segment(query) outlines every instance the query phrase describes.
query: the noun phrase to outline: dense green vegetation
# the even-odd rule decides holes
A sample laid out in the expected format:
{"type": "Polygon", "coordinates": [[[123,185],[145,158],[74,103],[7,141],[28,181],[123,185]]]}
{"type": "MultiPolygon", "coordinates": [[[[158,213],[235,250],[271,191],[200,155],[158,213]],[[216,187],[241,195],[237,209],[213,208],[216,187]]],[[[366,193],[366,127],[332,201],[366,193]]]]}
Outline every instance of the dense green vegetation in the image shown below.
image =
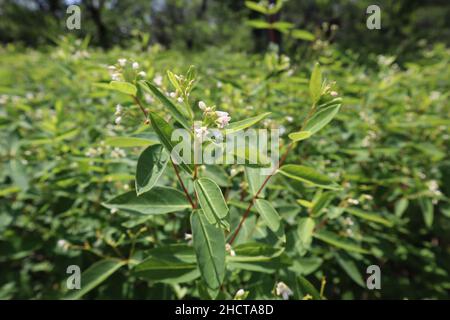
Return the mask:
{"type": "MultiPolygon", "coordinates": [[[[350,36],[337,45],[324,40],[331,26],[321,28],[310,40],[286,40],[283,54],[273,45],[258,52],[243,49],[238,39],[200,46],[203,50],[188,50],[182,45],[164,46],[154,40],[150,46],[144,32],[128,38],[124,47],[112,46],[107,51],[89,43],[90,38],[58,37],[55,45],[41,45],[38,49],[12,43],[0,47],[0,291],[0,298],[46,298],[233,299],[239,290],[238,299],[300,299],[449,298],[450,286],[450,184],[449,133],[450,51],[444,44],[413,41],[415,51],[404,56],[374,53],[366,54],[345,48],[350,36]],[[145,165],[170,148],[163,136],[165,126],[173,128],[206,117],[199,101],[230,114],[230,124],[261,115],[251,123],[254,128],[278,128],[281,132],[280,152],[290,149],[283,167],[268,182],[260,197],[255,197],[260,169],[243,165],[205,165],[190,171],[189,167],[165,165],[148,180],[142,177],[150,169],[145,165]],[[83,272],[81,290],[66,290],[67,266],[78,265],[83,272]],[[366,267],[377,264],[381,270],[381,290],[366,289],[366,267]],[[219,214],[218,229],[184,198],[184,188],[204,212],[210,204],[211,216],[219,214]],[[206,257],[196,229],[213,236],[214,255],[206,257]],[[120,59],[127,59],[124,72],[116,75],[119,85],[111,85],[111,66],[119,69],[120,59]],[[332,106],[333,115],[326,121],[317,121],[316,113],[332,106]],[[177,82],[169,71],[196,81],[185,91],[188,82],[177,82]],[[157,97],[173,91],[190,93],[177,102],[176,97],[157,97]],[[253,199],[255,203],[236,235],[238,225],[253,199]],[[211,205],[206,198],[220,194],[211,205]],[[315,172],[307,175],[302,168],[308,167],[315,172]],[[301,130],[308,134],[290,135],[301,130]],[[140,65],[134,71],[132,61],[140,65]],[[146,199],[143,207],[137,199],[146,199]]],[[[190,36],[173,31],[173,39],[186,41],[190,36]]],[[[253,31],[247,26],[241,26],[247,36],[253,31]]],[[[230,13],[231,20],[240,16],[230,13]]]]}

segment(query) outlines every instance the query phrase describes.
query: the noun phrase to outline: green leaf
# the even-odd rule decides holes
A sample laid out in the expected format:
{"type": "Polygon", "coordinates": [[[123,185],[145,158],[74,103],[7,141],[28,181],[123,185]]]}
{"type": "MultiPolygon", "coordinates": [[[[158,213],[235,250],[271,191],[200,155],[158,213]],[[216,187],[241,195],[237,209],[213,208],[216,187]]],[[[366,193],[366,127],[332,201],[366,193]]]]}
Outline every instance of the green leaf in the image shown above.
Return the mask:
{"type": "Polygon", "coordinates": [[[213,224],[218,222],[223,219],[227,216],[229,210],[226,203],[219,186],[215,182],[208,178],[198,178],[194,183],[195,190],[197,193],[200,205],[209,223],[213,224]]]}
{"type": "Polygon", "coordinates": [[[297,276],[298,282],[297,281],[298,286],[297,288],[300,292],[300,295],[302,298],[309,294],[310,295],[316,300],[321,300],[322,298],[317,290],[307,279],[302,276],[297,276]]]}
{"type": "Polygon", "coordinates": [[[78,299],[96,287],[104,281],[109,277],[127,262],[116,259],[104,259],[95,263],[91,266],[84,272],[81,275],[81,289],[77,290],[72,290],[65,295],[63,299],[78,299]]]}
{"type": "Polygon", "coordinates": [[[142,80],[137,83],[142,89],[151,93],[165,106],[174,118],[177,121],[186,129],[190,130],[190,126],[187,120],[189,118],[189,114],[185,111],[177,106],[171,101],[154,85],[147,81],[142,80]]]}
{"type": "Polygon", "coordinates": [[[234,122],[229,124],[226,128],[224,134],[226,135],[237,132],[241,130],[245,129],[257,123],[267,117],[272,112],[267,112],[257,116],[234,122]]]}
{"type": "Polygon", "coordinates": [[[393,223],[376,213],[369,213],[364,211],[357,208],[346,208],[345,211],[353,215],[361,218],[365,220],[377,223],[384,225],[388,227],[392,227],[393,223]]]}
{"type": "Polygon", "coordinates": [[[322,92],[322,74],[321,69],[319,63],[315,63],[311,76],[309,86],[310,96],[313,103],[314,104],[316,104],[319,100],[321,96],[322,92]]]}
{"type": "Polygon", "coordinates": [[[118,81],[112,81],[109,83],[109,87],[112,91],[113,90],[126,94],[134,96],[136,96],[137,92],[137,88],[132,84],[128,82],[118,81]]]}
{"type": "Polygon", "coordinates": [[[141,147],[146,147],[150,145],[159,144],[158,137],[153,133],[147,133],[149,134],[124,137],[109,137],[105,139],[105,144],[109,146],[116,147],[124,148],[141,147]]]}
{"type": "Polygon", "coordinates": [[[353,261],[348,258],[338,254],[339,253],[335,253],[335,256],[338,263],[342,268],[349,276],[352,280],[356,282],[361,287],[365,288],[366,286],[360,272],[359,271],[356,265],[353,261]]]}
{"type": "Polygon", "coordinates": [[[302,206],[308,208],[312,208],[313,206],[313,202],[311,202],[307,200],[302,199],[298,199],[297,202],[298,203],[302,206]]]}
{"type": "Polygon", "coordinates": [[[314,237],[333,246],[343,249],[347,251],[355,252],[363,254],[368,254],[369,252],[356,244],[352,242],[333,233],[326,231],[322,231],[314,234],[314,237]]]}
{"type": "Polygon", "coordinates": [[[176,90],[180,93],[184,92],[183,91],[178,81],[173,73],[169,70],[168,69],[167,73],[169,80],[176,90]]]}
{"type": "Polygon", "coordinates": [[[263,243],[249,242],[251,243],[240,244],[233,248],[236,254],[235,256],[226,256],[227,265],[231,269],[247,270],[250,271],[268,273],[272,273],[280,269],[282,262],[282,254],[285,248],[275,247],[271,245],[263,243]]]}
{"type": "Polygon", "coordinates": [[[431,228],[434,218],[434,211],[432,201],[430,198],[420,197],[418,200],[422,211],[423,217],[425,224],[428,228],[431,228]]]}
{"type": "Polygon", "coordinates": [[[395,207],[395,214],[397,217],[401,217],[405,211],[408,207],[409,203],[409,200],[406,198],[402,198],[396,202],[395,207]]]}
{"type": "Polygon", "coordinates": [[[321,194],[319,198],[316,201],[315,200],[310,212],[312,216],[316,216],[320,215],[321,211],[328,206],[330,202],[334,199],[335,195],[335,193],[331,192],[326,192],[322,194],[321,194]]]}
{"type": "Polygon", "coordinates": [[[267,225],[273,232],[277,232],[279,230],[281,223],[281,219],[279,215],[275,209],[273,207],[269,201],[262,199],[256,199],[255,202],[255,206],[258,212],[261,216],[267,225]]]}
{"type": "Polygon", "coordinates": [[[227,261],[234,262],[250,262],[265,261],[269,261],[274,258],[280,256],[283,252],[285,248],[275,247],[266,243],[252,242],[248,242],[243,244],[240,244],[233,248],[236,254],[235,256],[227,256],[227,261]]]}
{"type": "Polygon", "coordinates": [[[271,24],[271,29],[274,29],[280,32],[286,33],[287,32],[294,27],[294,24],[293,24],[289,22],[282,21],[278,21],[271,24]]]}
{"type": "Polygon", "coordinates": [[[163,173],[169,159],[168,154],[164,150],[162,145],[152,145],[144,150],[141,154],[138,159],[136,170],[136,176],[135,181],[136,191],[138,196],[152,189],[158,180],[162,173],[163,173]]]}
{"type": "Polygon", "coordinates": [[[268,9],[264,6],[252,1],[245,1],[245,6],[250,9],[266,15],[267,13],[268,15],[268,9]]]}
{"type": "Polygon", "coordinates": [[[197,267],[196,259],[194,251],[192,247],[185,245],[176,244],[152,249],[145,253],[149,254],[146,259],[135,266],[134,271],[137,275],[151,281],[167,283],[180,283],[189,282],[199,277],[200,273],[197,267]]]}
{"type": "Polygon", "coordinates": [[[279,172],[287,177],[300,181],[323,188],[328,189],[338,189],[338,187],[332,179],[325,175],[319,172],[312,168],[301,165],[296,165],[288,164],[290,165],[285,165],[280,168],[279,172]]]}
{"type": "Polygon", "coordinates": [[[318,112],[317,112],[308,120],[303,129],[306,131],[310,131],[311,135],[319,131],[320,130],[330,122],[338,112],[341,106],[341,104],[334,104],[319,110],[318,112]]]}
{"type": "MultiPolygon", "coordinates": [[[[159,138],[160,141],[170,154],[175,146],[174,142],[171,139],[173,131],[174,130],[162,117],[155,113],[151,112],[149,115],[154,129],[159,138]]],[[[191,166],[184,163],[183,158],[179,157],[180,158],[174,159],[178,165],[191,175],[193,171],[191,166]]]]}
{"type": "MultiPolygon", "coordinates": [[[[267,176],[262,175],[261,169],[248,167],[246,166],[244,170],[245,170],[245,174],[249,187],[250,194],[254,197],[263,184],[267,176]]],[[[260,194],[263,198],[263,190],[260,194]]]]}
{"type": "Polygon", "coordinates": [[[115,197],[104,203],[102,205],[110,209],[121,209],[135,213],[146,214],[161,214],[180,211],[191,207],[189,203],[188,203],[184,194],[176,189],[165,187],[154,187],[153,189],[139,196],[137,196],[135,191],[130,191],[115,197]]]}
{"type": "Polygon", "coordinates": [[[313,134],[309,131],[301,131],[292,133],[288,134],[289,138],[295,142],[297,142],[308,138],[313,134]]]}
{"type": "Polygon", "coordinates": [[[294,38],[306,41],[313,41],[315,40],[315,36],[311,33],[308,31],[300,29],[296,29],[291,32],[291,36],[294,38]]]}
{"type": "Polygon", "coordinates": [[[304,248],[308,248],[310,247],[315,226],[315,222],[312,218],[308,217],[306,217],[298,220],[298,226],[297,231],[300,243],[301,243],[304,248]]]}
{"type": "Polygon", "coordinates": [[[197,260],[201,275],[207,286],[212,289],[216,289],[219,288],[223,281],[225,272],[225,240],[223,230],[207,222],[202,210],[196,210],[191,215],[191,224],[193,240],[193,244],[197,260]]]}

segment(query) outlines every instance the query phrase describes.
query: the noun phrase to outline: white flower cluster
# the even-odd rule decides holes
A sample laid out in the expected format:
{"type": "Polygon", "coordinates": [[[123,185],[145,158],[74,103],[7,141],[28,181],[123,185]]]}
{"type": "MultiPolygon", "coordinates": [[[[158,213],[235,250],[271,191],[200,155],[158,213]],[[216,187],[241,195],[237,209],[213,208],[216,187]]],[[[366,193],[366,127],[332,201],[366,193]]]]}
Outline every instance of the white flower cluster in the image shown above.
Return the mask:
{"type": "Polygon", "coordinates": [[[283,282],[278,282],[276,285],[276,294],[277,296],[281,296],[283,299],[284,300],[289,300],[289,296],[293,295],[293,293],[291,289],[283,282]]]}
{"type": "Polygon", "coordinates": [[[437,181],[435,180],[431,180],[427,182],[427,186],[429,190],[433,195],[437,196],[441,196],[442,194],[443,193],[439,190],[439,186],[437,181]]]}
{"type": "MultiPolygon", "coordinates": [[[[204,101],[200,101],[198,104],[199,109],[203,111],[203,122],[194,124],[194,131],[195,137],[201,141],[204,141],[208,134],[209,134],[208,125],[215,124],[217,128],[222,129],[226,127],[230,122],[231,118],[228,112],[222,111],[215,111],[215,106],[208,107],[204,101]]],[[[221,135],[218,130],[212,130],[212,134],[218,139],[221,135]]]]}
{"type": "Polygon", "coordinates": [[[115,120],[115,124],[118,125],[121,123],[122,119],[122,113],[123,109],[122,105],[118,104],[116,106],[116,110],[114,115],[116,116],[115,120]]]}
{"type": "Polygon", "coordinates": [[[111,157],[114,158],[122,158],[126,157],[126,154],[124,150],[120,148],[116,147],[111,151],[111,157]]]}
{"type": "Polygon", "coordinates": [[[122,81],[127,79],[124,79],[124,73],[123,71],[127,68],[131,68],[135,73],[138,77],[145,78],[147,74],[146,73],[145,71],[139,70],[140,66],[138,62],[133,61],[127,62],[129,61],[125,58],[119,58],[116,63],[117,64],[108,66],[108,69],[110,73],[111,79],[111,80],[116,81],[122,81]]]}

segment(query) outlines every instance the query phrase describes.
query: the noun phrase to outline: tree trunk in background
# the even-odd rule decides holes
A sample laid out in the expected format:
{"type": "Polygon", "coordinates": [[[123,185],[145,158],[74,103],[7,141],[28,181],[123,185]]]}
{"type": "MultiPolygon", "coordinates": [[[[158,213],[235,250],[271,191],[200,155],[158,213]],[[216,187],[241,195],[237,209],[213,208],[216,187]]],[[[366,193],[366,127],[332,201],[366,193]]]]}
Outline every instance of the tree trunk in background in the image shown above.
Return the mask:
{"type": "Polygon", "coordinates": [[[197,18],[199,19],[203,19],[205,14],[207,10],[207,6],[208,0],[202,0],[202,1],[201,5],[197,14],[197,18]]]}
{"type": "MultiPolygon", "coordinates": [[[[269,40],[270,42],[275,44],[279,46],[277,47],[281,47],[281,39],[280,34],[277,30],[271,29],[269,29],[268,32],[269,36],[269,40]]],[[[273,23],[278,21],[279,19],[279,13],[278,13],[274,15],[271,15],[268,17],[269,23],[273,23]]],[[[271,0],[268,2],[272,5],[274,5],[276,4],[276,0],[271,0]]]]}
{"type": "Polygon", "coordinates": [[[103,48],[107,48],[111,46],[110,45],[108,37],[108,31],[102,19],[102,12],[104,5],[104,0],[99,0],[98,2],[99,4],[97,8],[94,4],[92,0],[86,0],[82,2],[84,2],[86,6],[89,11],[95,25],[96,25],[98,38],[100,44],[103,48]]]}

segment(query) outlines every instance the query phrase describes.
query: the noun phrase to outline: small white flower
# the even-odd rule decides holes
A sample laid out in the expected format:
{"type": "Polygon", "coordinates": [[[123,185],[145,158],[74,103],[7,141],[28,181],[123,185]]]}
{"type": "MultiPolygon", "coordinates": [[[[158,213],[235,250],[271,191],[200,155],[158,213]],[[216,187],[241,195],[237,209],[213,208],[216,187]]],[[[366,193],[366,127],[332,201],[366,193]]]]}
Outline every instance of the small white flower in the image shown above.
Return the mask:
{"type": "Polygon", "coordinates": [[[70,245],[67,241],[63,239],[59,239],[57,242],[57,246],[64,251],[67,251],[70,245]]]}
{"type": "Polygon", "coordinates": [[[288,300],[289,298],[289,296],[293,295],[293,293],[291,289],[283,282],[278,282],[276,286],[276,295],[281,296],[282,296],[283,300],[288,300]]]}
{"type": "Polygon", "coordinates": [[[139,68],[139,63],[137,62],[133,62],[132,64],[132,68],[136,70],[139,68]]]}
{"type": "Polygon", "coordinates": [[[221,81],[218,81],[217,84],[217,88],[222,88],[223,85],[221,81]]]}
{"type": "Polygon", "coordinates": [[[186,233],[185,232],[184,239],[187,241],[192,240],[192,234],[186,233]]]}
{"type": "Polygon", "coordinates": [[[176,92],[170,92],[170,94],[169,94],[171,98],[175,98],[177,96],[176,92]]]}
{"type": "Polygon", "coordinates": [[[183,103],[183,101],[184,101],[182,97],[178,97],[177,100],[179,103],[183,103]]]}
{"type": "Polygon", "coordinates": [[[219,128],[223,128],[228,125],[231,118],[227,112],[220,111],[216,111],[216,114],[218,117],[217,121],[216,119],[219,128]]]}
{"type": "Polygon", "coordinates": [[[122,119],[121,115],[120,117],[119,115],[115,120],[115,124],[118,125],[121,123],[122,119]]]}
{"type": "Polygon", "coordinates": [[[146,103],[150,104],[154,102],[154,98],[149,94],[145,93],[144,98],[146,102],[146,103]]]}
{"type": "Polygon", "coordinates": [[[239,289],[236,293],[233,299],[236,300],[242,300],[246,299],[246,298],[248,294],[248,292],[247,292],[243,289],[239,289]]]}
{"type": "Polygon", "coordinates": [[[202,127],[198,127],[194,128],[195,136],[202,142],[206,137],[208,133],[208,128],[205,126],[200,126],[202,127]]]}
{"type": "Polygon", "coordinates": [[[158,74],[158,75],[155,76],[153,80],[153,81],[157,86],[161,86],[163,81],[163,77],[162,76],[158,74]]]}
{"type": "Polygon", "coordinates": [[[333,98],[334,97],[338,96],[338,93],[335,91],[331,91],[330,94],[333,98]]]}
{"type": "Polygon", "coordinates": [[[354,224],[353,220],[349,217],[345,218],[345,223],[350,226],[353,226],[354,224]]]}
{"type": "Polygon", "coordinates": [[[126,156],[125,152],[124,150],[117,147],[115,147],[111,152],[111,157],[116,158],[121,158],[126,156]]]}
{"type": "Polygon", "coordinates": [[[97,155],[97,149],[90,147],[92,148],[89,148],[87,152],[84,154],[88,157],[93,157],[97,155]]]}
{"type": "Polygon", "coordinates": [[[114,81],[120,81],[121,79],[121,74],[119,73],[114,73],[111,75],[111,79],[114,81]]]}
{"type": "Polygon", "coordinates": [[[293,120],[294,120],[292,116],[286,116],[286,120],[289,122],[293,122],[293,120]]]}
{"type": "Polygon", "coordinates": [[[347,199],[347,203],[355,205],[358,205],[359,203],[360,202],[356,199],[351,198],[347,199]]]}
{"type": "Polygon", "coordinates": [[[118,64],[123,67],[126,65],[127,61],[128,60],[124,58],[120,58],[119,60],[118,58],[118,64]]]}
{"type": "Polygon", "coordinates": [[[235,257],[233,256],[237,256],[236,255],[235,251],[234,251],[229,243],[228,242],[225,246],[226,251],[229,252],[230,256],[235,257]]]}
{"type": "Polygon", "coordinates": [[[141,71],[137,74],[141,77],[146,77],[146,75],[147,75],[145,71],[141,71]]]}
{"type": "Polygon", "coordinates": [[[206,102],[200,101],[199,100],[198,106],[202,111],[206,111],[205,110],[207,107],[205,103],[206,102]]]}
{"type": "Polygon", "coordinates": [[[108,69],[110,72],[114,72],[116,69],[116,67],[114,65],[110,65],[109,67],[108,65],[108,69]]]}
{"type": "Polygon", "coordinates": [[[117,208],[111,208],[110,211],[111,214],[114,214],[119,211],[118,210],[117,208]]]}
{"type": "Polygon", "coordinates": [[[117,104],[116,107],[115,115],[117,116],[120,115],[123,109],[123,107],[119,104],[117,104]]]}
{"type": "Polygon", "coordinates": [[[241,288],[242,289],[240,289],[236,292],[235,297],[241,297],[245,294],[245,290],[241,288]]]}

